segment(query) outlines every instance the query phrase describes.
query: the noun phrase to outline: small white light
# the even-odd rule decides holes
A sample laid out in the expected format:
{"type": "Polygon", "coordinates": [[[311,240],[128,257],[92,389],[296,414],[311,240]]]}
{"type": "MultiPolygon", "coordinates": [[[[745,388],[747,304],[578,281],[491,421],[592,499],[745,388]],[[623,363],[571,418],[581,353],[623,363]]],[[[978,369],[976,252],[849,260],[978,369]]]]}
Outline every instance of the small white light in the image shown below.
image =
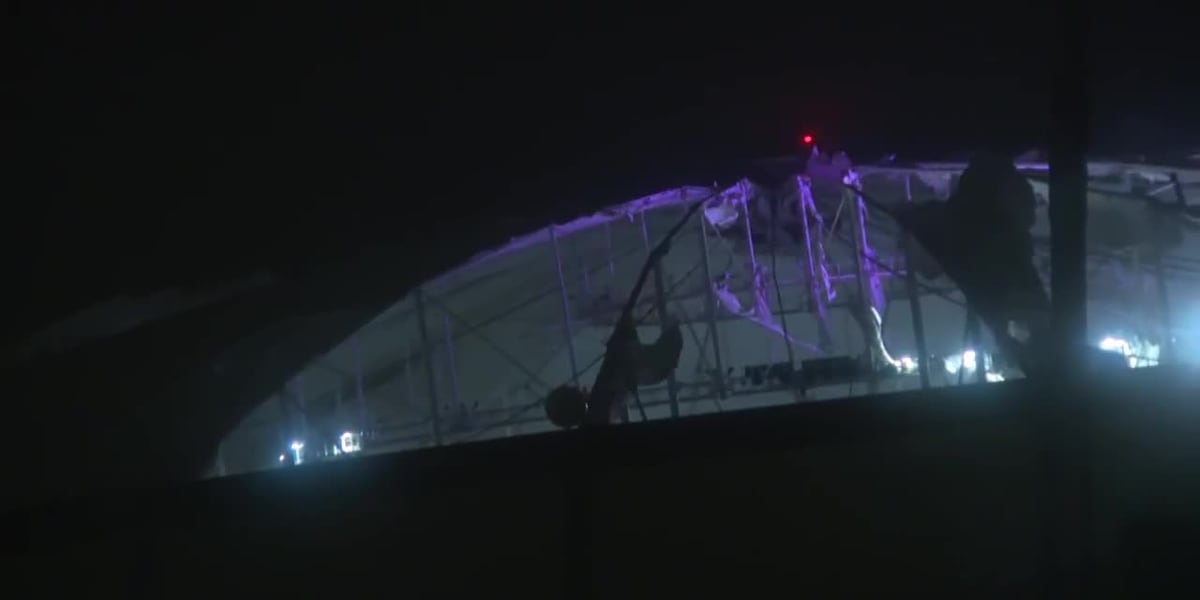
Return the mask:
{"type": "Polygon", "coordinates": [[[917,363],[911,356],[901,356],[898,360],[902,370],[906,373],[913,373],[917,368],[917,363]]]}
{"type": "Polygon", "coordinates": [[[1128,367],[1133,368],[1157,365],[1159,351],[1158,347],[1135,338],[1132,344],[1123,338],[1112,336],[1106,336],[1098,343],[1098,347],[1104,351],[1118,353],[1125,357],[1128,367]]]}
{"type": "Polygon", "coordinates": [[[281,454],[278,459],[280,463],[281,462],[285,462],[286,460],[286,456],[285,454],[281,454]]]}
{"type": "Polygon", "coordinates": [[[962,367],[968,371],[974,371],[977,366],[977,356],[975,351],[971,349],[963,350],[962,357],[962,367]]]}
{"type": "Polygon", "coordinates": [[[1161,350],[1159,346],[1143,339],[1135,339],[1134,347],[1136,356],[1130,357],[1134,367],[1150,367],[1158,365],[1161,350]]]}
{"type": "Polygon", "coordinates": [[[351,432],[344,432],[340,437],[340,447],[342,452],[347,453],[351,453],[360,450],[361,446],[356,436],[351,432]]]}
{"type": "Polygon", "coordinates": [[[984,374],[987,382],[1002,382],[1006,379],[999,373],[988,372],[984,374]]]}
{"type": "Polygon", "coordinates": [[[951,375],[957,374],[962,365],[962,359],[961,355],[954,355],[943,358],[943,365],[947,373],[951,375]]]}
{"type": "Polygon", "coordinates": [[[1102,350],[1112,352],[1118,352],[1126,356],[1131,355],[1131,350],[1127,341],[1123,339],[1110,336],[1107,336],[1099,342],[1099,348],[1102,350]]]}
{"type": "Polygon", "coordinates": [[[297,451],[301,450],[304,446],[303,442],[297,441],[293,441],[290,446],[291,450],[297,451]]]}

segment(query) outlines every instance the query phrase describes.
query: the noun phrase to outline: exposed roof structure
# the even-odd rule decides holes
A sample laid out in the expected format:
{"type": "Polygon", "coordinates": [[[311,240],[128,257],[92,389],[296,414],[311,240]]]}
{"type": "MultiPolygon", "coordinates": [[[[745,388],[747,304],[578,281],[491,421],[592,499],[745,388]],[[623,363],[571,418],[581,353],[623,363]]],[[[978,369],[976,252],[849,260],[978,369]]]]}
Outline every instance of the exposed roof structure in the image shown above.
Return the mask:
{"type": "MultiPolygon", "coordinates": [[[[657,337],[661,308],[684,324],[685,348],[675,376],[669,383],[642,390],[634,421],[789,402],[824,400],[868,392],[921,387],[918,363],[930,364],[929,386],[1002,376],[985,363],[989,340],[964,340],[965,305],[951,281],[908,278],[901,229],[880,211],[859,200],[841,184],[851,165],[845,157],[814,156],[801,178],[790,160],[764,165],[762,171],[722,189],[698,186],[668,190],[522,235],[422,285],[298,373],[248,417],[223,442],[216,470],[228,474],[357,452],[383,452],[552,430],[540,405],[549,390],[564,384],[590,385],[603,356],[605,340],[650,247],[696,202],[706,203],[672,243],[659,280],[648,286],[638,306],[642,339],[657,337]],[[862,354],[869,342],[845,304],[863,290],[880,296],[883,343],[899,367],[896,376],[880,381],[841,381],[821,386],[798,386],[791,376],[804,360],[862,354]],[[924,327],[916,334],[912,299],[918,299],[924,327]],[[856,251],[855,234],[866,242],[856,251]]],[[[1186,322],[1200,290],[1200,244],[1194,212],[1179,209],[1200,185],[1200,171],[1096,161],[1089,165],[1089,321],[1091,337],[1131,356],[1130,365],[1160,358],[1199,359],[1200,346],[1186,322]],[[1154,349],[1153,358],[1130,346],[1135,337],[1154,349]]],[[[864,195],[885,202],[936,202],[948,196],[964,164],[854,166],[864,195]]],[[[1048,231],[1042,163],[1020,163],[1041,198],[1034,234],[1045,256],[1048,231]]]]}

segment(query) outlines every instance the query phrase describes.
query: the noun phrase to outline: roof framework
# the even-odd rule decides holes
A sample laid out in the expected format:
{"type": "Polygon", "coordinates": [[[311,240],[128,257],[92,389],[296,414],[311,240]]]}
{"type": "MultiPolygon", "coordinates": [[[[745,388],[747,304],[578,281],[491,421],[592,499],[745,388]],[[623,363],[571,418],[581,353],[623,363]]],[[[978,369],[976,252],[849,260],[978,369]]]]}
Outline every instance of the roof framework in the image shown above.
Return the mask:
{"type": "MultiPolygon", "coordinates": [[[[342,431],[361,432],[371,453],[550,431],[539,403],[549,390],[567,383],[589,386],[602,359],[604,342],[647,253],[696,201],[706,204],[678,235],[661,267],[661,280],[648,284],[638,308],[642,339],[654,339],[662,310],[683,321],[685,348],[677,374],[667,384],[642,391],[642,418],[661,418],[798,401],[819,401],[865,393],[972,382],[943,368],[968,347],[986,352],[990,339],[971,333],[963,299],[948,279],[926,280],[910,273],[901,229],[840,184],[849,164],[842,156],[810,161],[807,173],[768,188],[747,178],[723,188],[689,187],[667,190],[521,236],[423,284],[293,377],[224,440],[217,470],[228,473],[268,468],[297,440],[304,440],[310,458],[332,452],[342,431]],[[803,361],[824,356],[853,356],[870,352],[871,341],[845,306],[854,297],[869,297],[883,318],[882,339],[893,359],[910,361],[903,374],[883,380],[868,378],[821,386],[800,386],[792,376],[803,361]]],[[[1200,282],[1200,242],[1196,223],[1179,210],[1200,185],[1200,171],[1110,162],[1089,163],[1089,336],[1135,335],[1161,338],[1164,359],[1195,360],[1200,350],[1176,306],[1195,301],[1200,282]]],[[[949,195],[964,164],[927,163],[905,166],[854,167],[864,195],[888,202],[938,202],[949,195]]],[[[1034,234],[1048,270],[1045,164],[1022,163],[1042,201],[1034,234]]]]}

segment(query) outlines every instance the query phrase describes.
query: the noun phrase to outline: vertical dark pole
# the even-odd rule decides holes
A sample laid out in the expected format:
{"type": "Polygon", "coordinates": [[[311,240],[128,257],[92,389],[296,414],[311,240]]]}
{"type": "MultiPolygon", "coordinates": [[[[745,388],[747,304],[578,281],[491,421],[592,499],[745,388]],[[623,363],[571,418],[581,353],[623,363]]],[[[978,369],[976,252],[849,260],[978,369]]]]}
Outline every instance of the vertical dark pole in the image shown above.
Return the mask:
{"type": "Polygon", "coordinates": [[[789,383],[792,379],[791,376],[796,370],[794,353],[787,323],[787,313],[785,309],[784,300],[778,278],[777,259],[777,238],[779,226],[778,217],[780,198],[773,193],[769,198],[772,219],[769,229],[769,243],[771,263],[770,267],[772,280],[779,309],[781,327],[785,338],[785,346],[788,362],[789,383]]]}
{"type": "MultiPolygon", "coordinates": [[[[872,254],[868,245],[865,223],[865,206],[860,195],[847,189],[843,191],[843,196],[851,205],[850,217],[853,221],[852,229],[854,236],[854,260],[858,297],[861,306],[850,309],[865,311],[872,306],[882,314],[884,308],[877,298],[873,265],[868,262],[872,254]]],[[[874,346],[874,341],[864,328],[864,350],[871,361],[871,373],[868,380],[868,392],[873,394],[878,392],[878,380],[876,372],[880,358],[874,346]]],[[[860,190],[861,186],[855,173],[851,171],[843,181],[860,190]]],[[[865,322],[867,315],[859,317],[865,322]]]]}
{"type": "Polygon", "coordinates": [[[583,256],[578,256],[578,267],[581,272],[582,282],[584,294],[590,298],[592,295],[592,291],[588,265],[583,256]]]}
{"type": "MultiPolygon", "coordinates": [[[[917,365],[922,389],[928,389],[930,385],[929,356],[926,342],[922,308],[910,246],[910,241],[906,230],[902,228],[901,233],[903,246],[905,250],[905,284],[910,306],[914,337],[919,357],[917,365]]],[[[906,202],[912,203],[911,184],[911,172],[905,177],[905,196],[906,202]]]]}
{"type": "Polygon", "coordinates": [[[431,413],[432,432],[435,445],[440,446],[442,442],[439,405],[436,392],[436,376],[433,365],[433,354],[427,327],[422,289],[417,288],[414,293],[415,302],[420,338],[422,346],[422,353],[425,364],[429,390],[428,389],[431,413]]]}
{"type": "Polygon", "coordinates": [[[744,181],[739,183],[739,189],[742,195],[743,211],[743,221],[747,237],[748,253],[752,266],[752,272],[757,276],[758,270],[758,265],[752,229],[750,212],[752,209],[749,195],[750,193],[744,181]]]}
{"type": "Polygon", "coordinates": [[[721,407],[719,402],[726,399],[725,382],[725,373],[723,365],[716,319],[716,310],[712,287],[714,280],[709,253],[706,217],[702,210],[699,214],[700,234],[703,272],[706,280],[705,300],[705,308],[707,324],[709,329],[709,337],[712,341],[714,353],[714,364],[717,372],[716,385],[716,390],[718,398],[718,407],[721,407]]]}
{"type": "Polygon", "coordinates": [[[1090,535],[1092,524],[1089,445],[1090,412],[1081,377],[1086,339],[1086,232],[1089,58],[1087,42],[1088,10],[1082,0],[1060,0],[1055,4],[1054,29],[1048,36],[1052,52],[1049,163],[1049,209],[1051,240],[1052,329],[1059,362],[1054,386],[1041,386],[1046,400],[1038,411],[1042,416],[1041,436],[1045,454],[1044,512],[1046,593],[1048,597],[1089,597],[1090,535]]]}
{"type": "Polygon", "coordinates": [[[579,387],[579,372],[574,348],[569,293],[565,276],[557,233],[552,225],[548,229],[553,252],[558,280],[560,288],[560,302],[562,325],[572,377],[572,382],[575,387],[579,387]]]}
{"type": "Polygon", "coordinates": [[[404,365],[405,380],[406,390],[405,403],[410,405],[414,398],[414,387],[412,379],[412,371],[411,367],[412,355],[411,342],[406,341],[404,348],[404,354],[405,358],[404,365]]]}
{"type": "Polygon", "coordinates": [[[607,267],[608,267],[610,283],[615,279],[615,264],[613,252],[613,244],[611,224],[610,222],[605,222],[606,249],[607,267]]]}
{"type": "Polygon", "coordinates": [[[1177,173],[1171,173],[1169,176],[1173,189],[1177,208],[1181,211],[1185,211],[1187,207],[1187,202],[1185,193],[1177,173]]]}
{"type": "Polygon", "coordinates": [[[1169,362],[1172,358],[1173,350],[1173,337],[1171,327],[1172,322],[1167,282],[1163,261],[1164,249],[1156,247],[1151,250],[1151,258],[1155,281],[1156,297],[1159,312],[1160,326],[1164,335],[1160,342],[1160,364],[1169,362]]]}
{"type": "MultiPolygon", "coordinates": [[[[1174,359],[1174,338],[1172,330],[1172,321],[1167,282],[1163,262],[1166,253],[1166,249],[1156,244],[1152,257],[1155,272],[1156,288],[1163,337],[1160,341],[1160,353],[1159,364],[1165,364],[1174,359]]],[[[1170,178],[1180,215],[1172,218],[1180,218],[1187,207],[1186,197],[1181,183],[1176,173],[1171,173],[1170,178]]]]}
{"type": "Polygon", "coordinates": [[[456,353],[454,343],[453,328],[449,314],[443,314],[443,326],[446,346],[448,371],[450,381],[451,393],[451,399],[456,412],[455,418],[461,417],[463,407],[459,387],[456,359],[456,353]]]}
{"type": "MultiPolygon", "coordinates": [[[[1051,236],[1051,283],[1054,331],[1063,357],[1079,357],[1081,348],[1086,344],[1086,232],[1088,113],[1086,26],[1087,15],[1077,0],[1059,0],[1057,30],[1051,36],[1057,39],[1058,50],[1052,74],[1051,122],[1049,157],[1049,212],[1051,236]]],[[[1079,361],[1072,358],[1071,363],[1076,366],[1079,361]]]]}
{"type": "MultiPolygon", "coordinates": [[[[856,279],[861,300],[865,307],[873,307],[882,315],[886,308],[886,300],[878,280],[877,270],[874,260],[875,254],[870,245],[866,227],[867,208],[860,194],[845,190],[842,194],[847,195],[852,207],[850,214],[853,221],[856,279]]],[[[852,171],[847,175],[846,182],[861,191],[861,182],[856,172],[852,171]]]]}
{"type": "Polygon", "coordinates": [[[303,372],[297,376],[295,383],[295,388],[296,400],[300,415],[300,438],[301,442],[306,442],[309,435],[309,426],[307,418],[307,413],[306,400],[304,392],[304,381],[303,372]]]}
{"type": "MultiPolygon", "coordinates": [[[[667,292],[664,281],[663,272],[661,265],[661,259],[653,265],[653,273],[656,296],[656,311],[659,317],[660,324],[665,324],[666,320],[667,300],[666,296],[667,292]]],[[[672,418],[679,417],[677,382],[673,369],[667,376],[669,405],[672,418]]],[[[645,210],[640,215],[643,241],[648,256],[651,250],[645,210]]]]}
{"type": "Polygon", "coordinates": [[[798,193],[798,199],[804,235],[804,242],[806,250],[808,284],[813,311],[817,314],[819,342],[820,348],[825,351],[831,350],[833,344],[831,330],[829,326],[827,306],[830,284],[826,274],[821,240],[824,235],[824,228],[811,193],[811,183],[806,176],[799,174],[796,178],[798,193]],[[817,230],[811,230],[815,225],[817,230]]]}
{"type": "Polygon", "coordinates": [[[360,336],[356,334],[353,338],[353,346],[355,370],[356,398],[359,415],[358,422],[358,428],[359,432],[365,433],[367,428],[367,410],[364,383],[364,368],[361,349],[360,336]]]}

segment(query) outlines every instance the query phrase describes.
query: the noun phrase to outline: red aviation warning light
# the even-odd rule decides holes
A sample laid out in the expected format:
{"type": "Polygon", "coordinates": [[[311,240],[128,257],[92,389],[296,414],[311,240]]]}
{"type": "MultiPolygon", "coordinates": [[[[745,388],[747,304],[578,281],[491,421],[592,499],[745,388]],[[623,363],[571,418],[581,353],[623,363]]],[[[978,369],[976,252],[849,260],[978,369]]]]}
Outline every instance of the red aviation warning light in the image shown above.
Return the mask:
{"type": "Polygon", "coordinates": [[[803,143],[806,145],[811,145],[814,141],[814,137],[810,134],[806,134],[801,137],[803,143]]]}

